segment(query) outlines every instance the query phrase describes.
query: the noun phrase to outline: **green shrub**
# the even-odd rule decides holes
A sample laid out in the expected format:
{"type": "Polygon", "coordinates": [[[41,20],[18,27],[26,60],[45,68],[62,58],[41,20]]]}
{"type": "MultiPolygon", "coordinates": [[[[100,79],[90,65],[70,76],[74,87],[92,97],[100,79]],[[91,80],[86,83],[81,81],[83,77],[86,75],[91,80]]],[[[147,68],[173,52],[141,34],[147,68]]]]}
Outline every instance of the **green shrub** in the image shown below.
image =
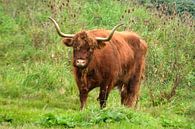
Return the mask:
{"type": "Polygon", "coordinates": [[[141,4],[144,4],[150,6],[151,4],[155,6],[158,9],[160,9],[160,6],[164,6],[165,4],[167,6],[167,10],[165,12],[166,14],[171,15],[175,13],[175,11],[181,15],[186,12],[190,13],[194,18],[195,16],[195,2],[192,0],[139,0],[137,1],[141,4]]]}

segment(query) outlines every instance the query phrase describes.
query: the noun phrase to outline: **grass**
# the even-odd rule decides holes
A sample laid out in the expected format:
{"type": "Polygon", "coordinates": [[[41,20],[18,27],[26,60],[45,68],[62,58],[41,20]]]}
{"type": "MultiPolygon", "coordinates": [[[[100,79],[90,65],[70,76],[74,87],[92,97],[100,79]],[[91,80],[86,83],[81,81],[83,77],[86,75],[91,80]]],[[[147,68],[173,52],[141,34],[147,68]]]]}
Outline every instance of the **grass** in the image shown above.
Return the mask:
{"type": "Polygon", "coordinates": [[[41,1],[27,0],[13,1],[3,0],[0,3],[0,96],[0,128],[37,128],[92,128],[122,128],[126,129],[133,128],[195,128],[194,120],[195,112],[195,105],[194,101],[195,95],[195,90],[194,49],[194,20],[189,14],[182,14],[167,15],[154,9],[148,8],[138,4],[134,1],[111,1],[103,0],[99,1],[83,0],[79,1],[74,0],[68,1],[57,0],[41,1]],[[116,88],[113,90],[108,99],[107,109],[100,110],[98,102],[96,100],[99,89],[93,90],[89,95],[86,109],[83,111],[79,111],[79,105],[78,92],[72,72],[71,55],[72,50],[60,44],[61,40],[56,33],[52,23],[47,19],[50,15],[58,21],[63,31],[67,33],[74,33],[84,29],[105,28],[110,29],[118,23],[124,22],[126,26],[120,30],[131,30],[138,33],[146,40],[149,47],[146,66],[145,78],[142,84],[142,89],[139,104],[136,109],[128,109],[120,105],[120,96],[116,88]]]}
{"type": "MultiPolygon", "coordinates": [[[[14,127],[31,128],[35,127],[40,128],[46,128],[51,127],[60,128],[65,127],[70,128],[74,127],[79,128],[92,128],[90,127],[99,128],[106,128],[104,127],[113,128],[117,127],[124,128],[185,128],[194,128],[194,124],[188,121],[191,119],[187,118],[186,112],[188,112],[190,107],[189,102],[178,103],[174,103],[174,101],[170,103],[163,104],[159,106],[153,107],[147,107],[143,100],[140,103],[140,109],[134,110],[125,108],[120,106],[118,93],[115,89],[111,95],[108,104],[108,108],[100,111],[98,103],[93,101],[95,99],[97,91],[91,93],[89,98],[89,102],[87,108],[82,112],[78,110],[79,106],[78,104],[73,105],[67,102],[54,102],[55,98],[51,99],[51,101],[37,100],[26,101],[23,99],[7,99],[1,100],[1,105],[3,105],[0,110],[1,116],[0,118],[2,123],[2,127],[14,127]],[[114,96],[117,99],[113,99],[114,96]],[[78,107],[75,109],[73,108],[78,107]]],[[[71,102],[78,103],[75,95],[75,98],[67,98],[71,102]]]]}

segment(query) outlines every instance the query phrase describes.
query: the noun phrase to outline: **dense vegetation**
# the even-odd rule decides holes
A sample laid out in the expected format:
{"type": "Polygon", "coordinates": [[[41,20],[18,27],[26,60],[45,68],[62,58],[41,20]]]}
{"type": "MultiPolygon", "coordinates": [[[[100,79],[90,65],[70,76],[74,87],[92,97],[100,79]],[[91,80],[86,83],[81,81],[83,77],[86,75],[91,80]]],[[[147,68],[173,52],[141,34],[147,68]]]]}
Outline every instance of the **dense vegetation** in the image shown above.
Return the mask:
{"type": "Polygon", "coordinates": [[[195,101],[194,103],[195,95],[195,47],[195,39],[194,20],[192,16],[195,12],[189,13],[179,13],[175,8],[171,8],[175,13],[166,14],[166,5],[158,5],[161,10],[138,4],[136,1],[128,1],[112,0],[114,1],[102,0],[95,1],[89,0],[47,0],[49,1],[41,0],[37,1],[33,0],[0,0],[0,128],[48,128],[46,127],[59,128],[63,127],[72,128],[128,128],[195,128],[195,101]],[[57,20],[65,33],[75,33],[83,29],[105,28],[110,29],[118,23],[122,22],[126,25],[120,30],[131,30],[136,32],[142,36],[147,42],[148,46],[147,62],[144,80],[142,84],[142,89],[138,107],[135,109],[128,109],[120,105],[120,97],[117,89],[114,89],[109,97],[107,109],[99,110],[99,103],[94,101],[98,94],[98,89],[91,92],[89,98],[87,107],[83,112],[79,111],[79,106],[78,91],[72,73],[71,56],[72,48],[67,48],[60,44],[61,40],[56,33],[52,23],[48,19],[49,15],[57,20]]]}
{"type": "Polygon", "coordinates": [[[160,6],[164,5],[164,13],[168,15],[173,15],[175,12],[181,15],[181,14],[186,13],[190,13],[194,18],[195,16],[195,1],[193,0],[139,0],[137,1],[141,4],[144,4],[145,6],[150,7],[156,8],[160,10],[161,10],[160,6]]]}

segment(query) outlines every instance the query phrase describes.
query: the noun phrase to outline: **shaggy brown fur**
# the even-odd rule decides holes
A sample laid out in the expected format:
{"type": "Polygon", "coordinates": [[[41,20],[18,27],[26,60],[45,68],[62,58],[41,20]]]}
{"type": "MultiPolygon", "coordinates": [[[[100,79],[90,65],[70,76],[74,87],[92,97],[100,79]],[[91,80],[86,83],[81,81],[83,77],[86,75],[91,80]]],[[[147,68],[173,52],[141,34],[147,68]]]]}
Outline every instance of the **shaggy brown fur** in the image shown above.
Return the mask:
{"type": "Polygon", "coordinates": [[[100,107],[102,108],[106,106],[106,101],[108,97],[109,93],[113,87],[117,86],[120,90],[121,94],[121,103],[126,106],[130,107],[134,106],[138,98],[139,94],[141,78],[144,70],[145,61],[145,57],[147,49],[147,46],[144,40],[141,39],[136,33],[132,32],[115,32],[111,40],[105,42],[97,41],[94,37],[107,37],[110,31],[106,30],[93,30],[89,31],[83,31],[75,35],[74,38],[64,38],[63,43],[68,46],[73,46],[73,55],[74,73],[80,94],[81,109],[83,108],[86,102],[89,91],[96,87],[100,87],[100,92],[98,98],[100,102],[100,107]],[[83,59],[88,63],[83,67],[77,67],[75,63],[78,59],[83,59]]]}

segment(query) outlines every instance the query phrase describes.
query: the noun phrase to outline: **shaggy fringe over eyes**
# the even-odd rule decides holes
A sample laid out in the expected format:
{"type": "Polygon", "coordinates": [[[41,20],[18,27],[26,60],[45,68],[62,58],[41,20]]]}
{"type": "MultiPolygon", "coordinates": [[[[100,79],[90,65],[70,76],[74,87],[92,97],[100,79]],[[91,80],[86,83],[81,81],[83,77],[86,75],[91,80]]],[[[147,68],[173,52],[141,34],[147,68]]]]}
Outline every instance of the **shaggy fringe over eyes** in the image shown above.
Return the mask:
{"type": "Polygon", "coordinates": [[[88,46],[93,49],[96,48],[101,48],[99,47],[103,45],[101,45],[102,43],[103,42],[98,42],[94,36],[89,34],[85,31],[83,31],[79,33],[74,37],[73,41],[74,39],[74,45],[72,46],[76,47],[80,47],[83,46],[87,47],[88,46]]]}

